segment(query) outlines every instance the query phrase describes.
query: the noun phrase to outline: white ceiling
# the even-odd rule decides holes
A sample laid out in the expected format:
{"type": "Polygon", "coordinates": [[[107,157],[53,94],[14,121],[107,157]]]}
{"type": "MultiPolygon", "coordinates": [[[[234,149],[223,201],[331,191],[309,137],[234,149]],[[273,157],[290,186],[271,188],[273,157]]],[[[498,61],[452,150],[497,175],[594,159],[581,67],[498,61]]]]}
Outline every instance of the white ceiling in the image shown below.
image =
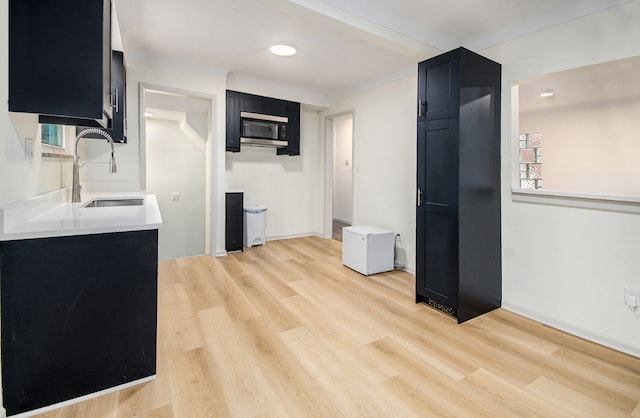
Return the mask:
{"type": "Polygon", "coordinates": [[[419,61],[460,46],[476,51],[573,19],[630,1],[624,0],[317,0],[115,0],[122,41],[128,61],[218,77],[227,77],[229,86],[296,100],[312,104],[325,104],[358,91],[411,74],[419,61]],[[276,57],[269,53],[268,47],[277,40],[295,44],[299,53],[292,57],[276,57]]]}
{"type": "Polygon", "coordinates": [[[206,114],[209,112],[210,100],[203,99],[180,94],[171,93],[162,91],[157,91],[146,89],[145,94],[145,108],[162,109],[176,112],[199,113],[206,114]]]}
{"type": "Polygon", "coordinates": [[[549,111],[564,108],[571,108],[621,102],[640,100],[640,84],[637,77],[640,73],[640,57],[631,58],[554,73],[519,82],[519,109],[520,113],[536,111],[549,111]],[[544,99],[538,96],[544,92],[554,92],[553,96],[544,99]]]}

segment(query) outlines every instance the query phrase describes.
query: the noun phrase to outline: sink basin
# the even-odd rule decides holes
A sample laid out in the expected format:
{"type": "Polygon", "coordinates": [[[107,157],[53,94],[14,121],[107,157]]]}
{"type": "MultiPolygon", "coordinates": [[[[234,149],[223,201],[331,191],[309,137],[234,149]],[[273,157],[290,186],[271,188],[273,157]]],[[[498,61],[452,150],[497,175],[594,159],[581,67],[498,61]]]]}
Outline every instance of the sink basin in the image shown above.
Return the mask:
{"type": "Polygon", "coordinates": [[[144,198],[124,198],[122,199],[95,199],[90,201],[81,207],[91,208],[89,207],[106,207],[129,206],[138,206],[144,204],[144,198]]]}

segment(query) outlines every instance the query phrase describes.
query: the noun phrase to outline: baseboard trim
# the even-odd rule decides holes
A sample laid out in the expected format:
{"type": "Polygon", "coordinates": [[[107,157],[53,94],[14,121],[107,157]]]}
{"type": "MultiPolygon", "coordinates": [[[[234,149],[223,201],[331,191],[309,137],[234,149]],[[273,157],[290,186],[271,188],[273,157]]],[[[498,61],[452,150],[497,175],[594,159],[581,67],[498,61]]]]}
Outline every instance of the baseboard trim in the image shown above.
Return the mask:
{"type": "Polygon", "coordinates": [[[117,386],[65,401],[44,407],[18,414],[9,416],[6,418],[24,418],[52,411],[64,407],[68,406],[91,399],[99,397],[103,395],[126,389],[135,386],[155,380],[156,375],[150,376],[117,386]]]}
{"type": "Polygon", "coordinates": [[[343,219],[338,217],[334,217],[333,220],[336,221],[350,225],[352,225],[352,221],[350,220],[343,219]]]}
{"type": "Polygon", "coordinates": [[[544,324],[562,331],[621,352],[635,357],[640,358],[640,347],[636,347],[609,337],[594,332],[574,325],[570,323],[560,320],[516,304],[509,303],[503,301],[501,307],[506,310],[544,324]]]}
{"type": "MultiPolygon", "coordinates": [[[[315,232],[304,233],[287,235],[278,235],[265,237],[265,241],[269,241],[282,240],[300,238],[312,236],[316,236],[325,239],[325,238],[322,234],[315,232]]],[[[226,256],[235,252],[219,251],[213,257],[221,257],[226,256]]]]}
{"type": "Polygon", "coordinates": [[[415,268],[414,268],[410,266],[406,266],[404,267],[395,267],[397,268],[415,276],[416,272],[415,273],[415,268]]]}
{"type": "Polygon", "coordinates": [[[313,236],[317,236],[324,239],[323,235],[317,232],[307,232],[305,233],[296,234],[284,235],[280,235],[270,236],[266,237],[266,241],[269,241],[282,240],[300,238],[313,236]]]}

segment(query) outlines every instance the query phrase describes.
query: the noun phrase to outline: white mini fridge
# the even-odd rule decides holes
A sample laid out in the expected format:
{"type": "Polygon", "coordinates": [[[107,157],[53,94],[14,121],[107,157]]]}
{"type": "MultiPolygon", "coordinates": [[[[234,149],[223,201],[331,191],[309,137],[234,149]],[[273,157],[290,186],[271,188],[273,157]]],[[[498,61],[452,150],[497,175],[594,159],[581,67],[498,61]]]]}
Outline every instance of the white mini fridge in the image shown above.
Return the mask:
{"type": "Polygon", "coordinates": [[[394,255],[395,235],[393,232],[378,228],[369,226],[354,226],[343,228],[342,243],[342,264],[365,275],[369,275],[381,272],[390,271],[394,269],[394,255]]]}

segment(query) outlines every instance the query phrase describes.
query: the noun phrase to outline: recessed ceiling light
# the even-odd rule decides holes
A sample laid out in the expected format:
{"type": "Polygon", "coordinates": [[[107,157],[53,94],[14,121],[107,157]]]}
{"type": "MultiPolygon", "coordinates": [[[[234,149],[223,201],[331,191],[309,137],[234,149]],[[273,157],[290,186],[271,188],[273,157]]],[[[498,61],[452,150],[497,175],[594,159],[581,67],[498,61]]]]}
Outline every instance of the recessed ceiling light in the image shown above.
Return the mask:
{"type": "Polygon", "coordinates": [[[554,93],[552,92],[542,92],[544,93],[540,93],[539,96],[541,98],[548,98],[554,96],[554,93]]]}
{"type": "Polygon", "coordinates": [[[280,42],[272,45],[271,44],[270,50],[273,54],[281,56],[291,56],[295,54],[297,52],[295,47],[292,44],[280,42]]]}

